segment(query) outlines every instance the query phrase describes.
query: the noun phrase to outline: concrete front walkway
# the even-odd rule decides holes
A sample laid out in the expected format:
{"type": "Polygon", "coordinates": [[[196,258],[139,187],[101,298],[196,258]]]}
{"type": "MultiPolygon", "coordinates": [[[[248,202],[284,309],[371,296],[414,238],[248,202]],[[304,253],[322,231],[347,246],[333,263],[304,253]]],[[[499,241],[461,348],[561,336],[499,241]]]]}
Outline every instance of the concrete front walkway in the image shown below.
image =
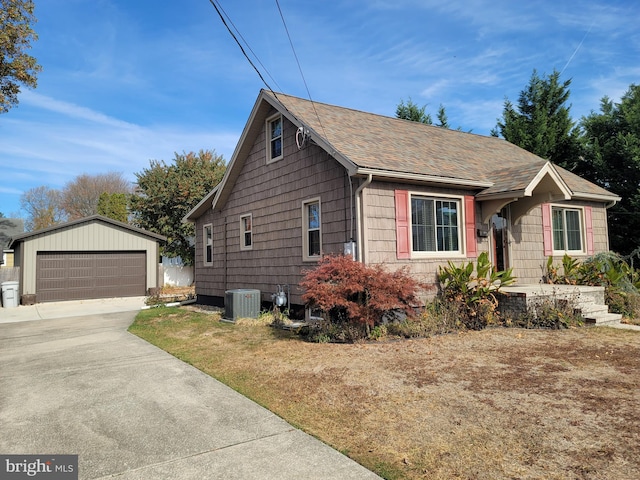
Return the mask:
{"type": "Polygon", "coordinates": [[[280,418],[205,374],[126,331],[135,316],[135,311],[68,317],[73,312],[67,311],[67,317],[37,320],[27,318],[0,325],[0,454],[78,454],[81,479],[234,479],[373,479],[377,476],[338,452],[288,424],[280,418]]]}

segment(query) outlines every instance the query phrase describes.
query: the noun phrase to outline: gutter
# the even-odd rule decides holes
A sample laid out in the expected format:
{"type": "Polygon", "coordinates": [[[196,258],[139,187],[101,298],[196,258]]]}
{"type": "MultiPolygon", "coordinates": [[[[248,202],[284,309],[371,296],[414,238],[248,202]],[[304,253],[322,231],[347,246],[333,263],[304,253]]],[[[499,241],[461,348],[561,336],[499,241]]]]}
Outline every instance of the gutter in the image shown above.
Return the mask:
{"type": "Polygon", "coordinates": [[[369,168],[358,168],[356,174],[374,175],[395,180],[406,180],[430,183],[437,185],[441,185],[461,187],[488,188],[493,186],[494,182],[466,179],[462,179],[421,174],[380,170],[369,168]]]}
{"type": "Polygon", "coordinates": [[[363,248],[364,244],[362,223],[361,206],[360,194],[367,186],[371,184],[373,176],[369,173],[365,181],[357,188],[355,192],[356,208],[356,237],[357,241],[356,246],[357,257],[357,261],[363,262],[363,248]]]}

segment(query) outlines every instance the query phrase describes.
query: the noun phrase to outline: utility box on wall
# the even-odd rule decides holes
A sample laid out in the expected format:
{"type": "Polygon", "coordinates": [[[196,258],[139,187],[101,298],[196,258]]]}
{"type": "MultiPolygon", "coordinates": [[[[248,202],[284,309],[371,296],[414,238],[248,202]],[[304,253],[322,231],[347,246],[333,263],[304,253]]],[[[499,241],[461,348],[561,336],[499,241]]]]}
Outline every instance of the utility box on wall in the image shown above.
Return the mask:
{"type": "Polygon", "coordinates": [[[240,318],[256,318],[259,316],[261,303],[260,290],[250,289],[236,289],[225,291],[225,314],[223,318],[234,321],[240,318]]]}

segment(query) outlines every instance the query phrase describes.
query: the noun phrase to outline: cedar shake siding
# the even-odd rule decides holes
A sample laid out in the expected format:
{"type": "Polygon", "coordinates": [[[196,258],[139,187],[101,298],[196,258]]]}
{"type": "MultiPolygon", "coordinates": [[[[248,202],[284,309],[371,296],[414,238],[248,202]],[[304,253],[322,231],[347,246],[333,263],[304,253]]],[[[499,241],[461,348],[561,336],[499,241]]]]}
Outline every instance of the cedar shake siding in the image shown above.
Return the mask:
{"type": "MultiPolygon", "coordinates": [[[[365,223],[364,227],[366,243],[364,254],[364,261],[369,264],[385,264],[393,268],[408,266],[410,270],[419,280],[429,283],[435,283],[438,266],[447,264],[448,259],[457,264],[469,260],[475,260],[478,254],[484,251],[488,251],[488,243],[486,238],[477,238],[474,232],[461,232],[461,236],[464,253],[448,255],[443,252],[431,258],[417,258],[411,255],[405,256],[399,254],[397,247],[398,236],[396,228],[396,191],[407,191],[412,195],[420,195],[440,197],[459,197],[463,199],[469,195],[469,191],[454,189],[448,189],[383,182],[374,182],[364,190],[364,198],[363,203],[365,223]],[[467,243],[467,236],[475,245],[475,249],[471,249],[467,243]]],[[[408,219],[409,235],[411,228],[411,219],[408,219]]],[[[460,228],[464,231],[464,222],[460,222],[460,228]]],[[[474,213],[474,220],[478,219],[480,215],[474,213]]],[[[461,209],[464,210],[464,203],[461,199],[461,209]]],[[[477,201],[473,208],[478,209],[477,201]]],[[[475,225],[479,227],[476,220],[475,225]]]]}
{"type": "Polygon", "coordinates": [[[350,221],[349,202],[349,180],[343,167],[325,152],[316,146],[298,150],[295,139],[296,127],[285,119],[283,123],[283,159],[267,164],[265,153],[265,130],[254,139],[253,146],[237,179],[234,188],[220,212],[210,210],[196,221],[196,292],[198,296],[223,297],[226,290],[242,288],[261,290],[263,302],[271,301],[271,294],[275,293],[277,285],[287,284],[291,286],[292,303],[302,303],[297,285],[303,277],[302,270],[314,267],[316,261],[303,261],[302,205],[306,199],[320,198],[322,254],[341,253],[348,234],[350,221]],[[252,223],[252,245],[250,249],[241,249],[240,216],[251,213],[252,223]],[[213,265],[202,266],[204,257],[203,228],[207,224],[213,225],[213,265]]]}
{"type": "MultiPolygon", "coordinates": [[[[544,238],[542,232],[543,219],[542,206],[534,208],[528,215],[524,216],[518,224],[512,225],[509,238],[510,244],[511,264],[513,268],[513,272],[519,284],[540,283],[549,256],[544,244],[544,238]]],[[[609,251],[606,215],[606,208],[601,204],[577,201],[570,202],[554,202],[553,205],[575,208],[585,208],[591,207],[592,219],[593,250],[591,254],[609,251]]],[[[586,249],[588,242],[586,228],[583,240],[584,253],[580,254],[571,252],[571,257],[578,259],[583,259],[591,255],[586,249]]],[[[563,255],[561,252],[553,252],[554,263],[559,264],[563,255]]]]}
{"type": "Polygon", "coordinates": [[[395,269],[407,266],[419,280],[434,284],[439,266],[475,261],[480,254],[487,251],[493,264],[511,267],[519,284],[539,284],[549,255],[560,261],[566,247],[572,257],[582,258],[608,250],[606,210],[620,198],[566,170],[501,139],[461,132],[316,102],[263,90],[258,97],[222,181],[184,219],[196,224],[195,288],[200,303],[223,303],[227,289],[259,289],[264,302],[269,302],[278,285],[290,285],[292,305],[303,302],[298,285],[306,270],[314,267],[321,255],[344,252],[344,242],[356,241],[356,260],[395,269]],[[320,221],[306,236],[306,215],[302,210],[306,201],[319,201],[320,221]],[[497,214],[505,225],[504,242],[498,241],[500,232],[492,229],[492,216],[497,214]],[[302,252],[316,244],[319,226],[321,254],[307,259],[302,252]],[[211,263],[207,261],[204,226],[211,228],[211,263]]]}
{"type": "MultiPolygon", "coordinates": [[[[405,184],[374,182],[365,191],[364,200],[366,243],[364,257],[366,262],[371,264],[382,263],[394,268],[408,266],[413,274],[422,281],[430,283],[435,282],[438,267],[446,264],[450,260],[457,265],[469,261],[474,261],[477,255],[457,255],[453,256],[441,255],[433,259],[415,258],[402,258],[397,251],[395,191],[408,188],[405,184]]],[[[536,207],[516,224],[512,224],[509,233],[509,257],[513,272],[519,284],[540,283],[548,257],[545,253],[542,225],[542,207],[536,207]]],[[[556,206],[566,206],[572,208],[591,208],[592,216],[594,253],[608,250],[608,238],[606,226],[606,209],[601,204],[574,201],[552,203],[556,206]]],[[[468,197],[469,192],[463,190],[430,188],[409,186],[410,193],[446,197],[451,195],[468,197]]],[[[478,237],[476,233],[466,231],[464,235],[473,235],[477,253],[486,252],[493,257],[492,246],[493,236],[478,237]]],[[[481,223],[482,202],[475,202],[475,220],[476,230],[484,227],[481,223]]],[[[583,254],[571,253],[571,257],[580,258],[588,257],[586,232],[585,228],[584,250],[583,254]]],[[[560,263],[562,254],[555,254],[555,263],[560,263]]]]}

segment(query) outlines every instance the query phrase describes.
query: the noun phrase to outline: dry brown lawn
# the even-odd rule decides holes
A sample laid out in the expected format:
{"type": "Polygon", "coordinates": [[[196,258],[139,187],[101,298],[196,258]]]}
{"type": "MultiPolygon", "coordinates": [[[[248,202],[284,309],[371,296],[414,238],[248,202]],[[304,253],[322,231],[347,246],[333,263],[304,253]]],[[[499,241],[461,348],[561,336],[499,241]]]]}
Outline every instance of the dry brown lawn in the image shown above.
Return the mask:
{"type": "Polygon", "coordinates": [[[640,332],[597,327],[554,331],[497,328],[421,339],[357,344],[315,344],[303,342],[296,335],[263,325],[251,326],[220,323],[217,317],[183,309],[154,310],[140,315],[131,330],[222,381],[304,430],[317,437],[387,479],[640,479],[640,332]]]}

